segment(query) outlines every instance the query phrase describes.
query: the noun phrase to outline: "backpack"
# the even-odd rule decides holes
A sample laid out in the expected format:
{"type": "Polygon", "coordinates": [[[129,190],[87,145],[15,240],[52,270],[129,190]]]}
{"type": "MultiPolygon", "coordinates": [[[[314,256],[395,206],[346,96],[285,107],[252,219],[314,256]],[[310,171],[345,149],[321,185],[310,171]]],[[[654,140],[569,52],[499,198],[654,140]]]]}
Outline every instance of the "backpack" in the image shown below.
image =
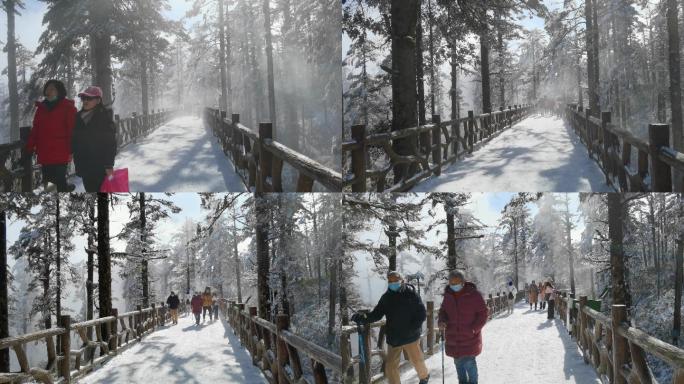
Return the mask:
{"type": "Polygon", "coordinates": [[[509,291],[508,295],[508,299],[510,300],[514,299],[514,294],[513,296],[512,292],[509,291]]]}

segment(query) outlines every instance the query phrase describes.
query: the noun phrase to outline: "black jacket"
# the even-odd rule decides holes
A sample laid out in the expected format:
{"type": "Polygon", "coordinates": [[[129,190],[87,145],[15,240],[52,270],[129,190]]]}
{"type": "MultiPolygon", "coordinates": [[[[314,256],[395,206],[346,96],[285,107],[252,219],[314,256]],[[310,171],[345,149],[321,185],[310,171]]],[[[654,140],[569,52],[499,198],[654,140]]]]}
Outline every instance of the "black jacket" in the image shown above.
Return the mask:
{"type": "Polygon", "coordinates": [[[388,289],[382,296],[372,312],[367,315],[366,322],[374,322],[379,320],[384,316],[386,319],[386,327],[387,343],[392,346],[396,347],[414,342],[420,338],[422,325],[426,318],[426,310],[419,295],[416,292],[414,286],[407,284],[403,284],[399,291],[395,292],[388,289]]]}
{"type": "Polygon", "coordinates": [[[98,174],[104,174],[105,168],[113,168],[117,151],[116,134],[116,127],[112,117],[113,111],[99,104],[96,108],[88,124],[83,121],[80,112],[77,116],[72,138],[72,147],[74,163],[77,175],[98,174]]]}
{"type": "Polygon", "coordinates": [[[178,309],[180,303],[179,299],[177,295],[170,295],[167,299],[166,303],[167,303],[170,309],[178,309]]]}

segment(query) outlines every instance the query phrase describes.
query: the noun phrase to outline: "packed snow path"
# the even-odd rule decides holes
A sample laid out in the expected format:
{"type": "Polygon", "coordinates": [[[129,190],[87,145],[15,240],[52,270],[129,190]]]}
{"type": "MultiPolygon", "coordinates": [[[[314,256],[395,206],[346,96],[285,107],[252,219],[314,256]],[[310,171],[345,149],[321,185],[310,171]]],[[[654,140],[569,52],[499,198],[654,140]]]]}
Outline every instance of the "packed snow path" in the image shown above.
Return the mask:
{"type": "Polygon", "coordinates": [[[235,173],[233,165],[223,152],[209,129],[205,128],[201,119],[193,116],[182,116],[174,119],[156,129],[147,136],[123,148],[117,156],[115,168],[129,168],[129,186],[131,191],[168,192],[236,192],[245,191],[245,187],[239,176],[235,173]]]}
{"type": "Polygon", "coordinates": [[[605,183],[605,177],[597,164],[588,157],[587,151],[574,132],[558,116],[549,116],[533,115],[504,131],[470,155],[457,161],[442,171],[442,175],[421,182],[411,190],[415,192],[447,192],[460,191],[469,192],[488,191],[492,192],[515,191],[526,191],[581,192],[585,191],[608,192],[613,190],[605,183]]]}
{"type": "Polygon", "coordinates": [[[251,358],[225,321],[209,321],[209,317],[197,327],[192,316],[184,316],[179,319],[179,325],[167,325],[145,337],[142,341],[133,345],[98,369],[77,382],[81,384],[97,384],[162,383],[166,384],[181,383],[185,384],[226,383],[268,383],[257,367],[252,364],[251,358]]]}
{"type": "MultiPolygon", "coordinates": [[[[509,383],[562,383],[597,384],[601,383],[592,367],[584,362],[576,343],[571,337],[559,319],[547,320],[545,311],[529,310],[529,305],[522,302],[516,305],[513,314],[509,315],[505,313],[498,315],[486,324],[483,330],[483,350],[481,355],[477,357],[479,383],[484,384],[509,383]]],[[[442,383],[441,362],[441,354],[439,350],[426,361],[431,375],[430,383],[442,383]]],[[[458,383],[455,366],[452,358],[445,356],[445,383],[458,383]]],[[[409,366],[401,378],[402,383],[414,383],[418,381],[415,371],[409,366]]]]}

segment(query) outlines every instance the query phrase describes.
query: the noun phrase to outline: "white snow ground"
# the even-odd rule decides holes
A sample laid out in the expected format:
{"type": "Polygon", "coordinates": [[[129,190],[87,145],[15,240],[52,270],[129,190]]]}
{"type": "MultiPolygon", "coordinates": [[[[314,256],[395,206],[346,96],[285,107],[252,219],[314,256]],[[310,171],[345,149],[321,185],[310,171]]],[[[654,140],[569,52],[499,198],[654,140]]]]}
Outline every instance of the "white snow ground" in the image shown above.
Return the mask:
{"type": "MultiPolygon", "coordinates": [[[[558,318],[552,321],[546,320],[546,311],[530,311],[528,305],[523,302],[516,304],[513,315],[501,314],[487,323],[483,330],[483,352],[477,359],[479,384],[520,383],[551,383],[601,384],[593,368],[584,362],[576,343],[570,336],[558,318]]],[[[442,383],[441,362],[441,352],[439,351],[426,361],[431,375],[430,383],[442,383]]],[[[456,371],[452,358],[445,356],[445,382],[450,384],[458,382],[456,371]]],[[[402,383],[417,383],[418,379],[411,365],[401,376],[402,383]]]]}
{"type": "Polygon", "coordinates": [[[588,157],[587,151],[572,130],[559,117],[549,116],[533,115],[501,133],[483,146],[464,158],[457,161],[442,171],[440,176],[425,180],[414,187],[411,192],[475,192],[482,191],[497,192],[514,191],[537,192],[582,192],[586,191],[607,192],[613,191],[605,182],[605,177],[596,163],[588,157]]]}
{"type": "MultiPolygon", "coordinates": [[[[223,153],[210,130],[206,128],[200,118],[193,116],[182,116],[174,119],[155,130],[146,137],[128,145],[117,155],[115,168],[129,168],[129,187],[132,192],[144,191],[149,192],[241,192],[246,190],[239,176],[235,173],[232,163],[223,153]]],[[[83,191],[82,182],[77,176],[74,181],[77,186],[77,191],[83,191]]]]}
{"type": "Polygon", "coordinates": [[[109,361],[105,365],[78,381],[79,384],[100,384],[161,383],[166,384],[181,383],[185,384],[226,383],[245,383],[264,384],[268,383],[257,367],[253,366],[251,358],[247,351],[241,347],[238,339],[225,321],[203,322],[198,328],[190,315],[179,318],[179,324],[156,331],[109,361]]]}

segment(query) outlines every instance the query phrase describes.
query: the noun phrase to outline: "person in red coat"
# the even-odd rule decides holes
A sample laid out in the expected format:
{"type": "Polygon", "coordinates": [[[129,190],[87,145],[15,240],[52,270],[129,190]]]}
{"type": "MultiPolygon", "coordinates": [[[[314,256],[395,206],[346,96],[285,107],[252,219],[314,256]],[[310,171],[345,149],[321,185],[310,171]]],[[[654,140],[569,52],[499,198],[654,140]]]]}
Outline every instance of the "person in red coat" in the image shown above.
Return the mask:
{"type": "Polygon", "coordinates": [[[191,303],[192,311],[196,321],[196,325],[199,325],[201,312],[202,312],[203,302],[202,298],[198,292],[196,292],[194,296],[192,298],[191,303]]]}
{"type": "Polygon", "coordinates": [[[466,283],[464,271],[454,270],[449,273],[449,285],[445,288],[443,300],[439,312],[438,325],[444,335],[446,354],[454,358],[459,384],[477,384],[478,376],[476,358],[482,351],[482,340],[481,331],[488,319],[488,310],[482,295],[471,281],[466,283]]]}
{"type": "Polygon", "coordinates": [[[55,184],[59,192],[72,192],[76,186],[67,183],[67,166],[70,162],[72,155],[71,142],[77,111],[73,100],[67,98],[66,88],[61,81],[52,79],[46,82],[43,88],[44,101],[36,102],[37,109],[34,116],[33,123],[25,148],[28,154],[37,153],[37,161],[41,166],[42,175],[45,181],[55,184]]]}

